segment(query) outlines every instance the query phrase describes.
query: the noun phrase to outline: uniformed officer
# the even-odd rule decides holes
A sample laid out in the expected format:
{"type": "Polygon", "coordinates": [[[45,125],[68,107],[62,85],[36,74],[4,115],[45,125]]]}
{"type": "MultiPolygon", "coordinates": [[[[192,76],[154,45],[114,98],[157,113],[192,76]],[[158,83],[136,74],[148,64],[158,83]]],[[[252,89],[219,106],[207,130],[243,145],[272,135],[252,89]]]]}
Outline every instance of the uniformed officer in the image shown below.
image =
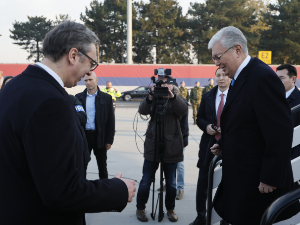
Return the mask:
{"type": "Polygon", "coordinates": [[[116,88],[112,88],[112,84],[109,80],[106,84],[106,88],[102,89],[101,91],[110,95],[111,95],[113,102],[113,107],[115,111],[116,105],[116,97],[120,97],[121,95],[122,94],[118,91],[117,90],[116,88]]]}
{"type": "Polygon", "coordinates": [[[209,80],[209,85],[205,86],[205,88],[203,90],[203,94],[209,91],[214,87],[215,87],[213,78],[209,78],[208,82],[209,80]]]}
{"type": "Polygon", "coordinates": [[[201,100],[202,96],[203,89],[198,86],[200,86],[200,82],[198,81],[195,82],[195,87],[191,89],[190,97],[191,105],[192,103],[193,113],[194,125],[196,124],[197,112],[200,105],[201,100]]]}
{"type": "Polygon", "coordinates": [[[180,95],[188,101],[189,101],[189,97],[188,90],[185,86],[185,82],[183,81],[179,84],[181,84],[180,91],[180,95]]]}

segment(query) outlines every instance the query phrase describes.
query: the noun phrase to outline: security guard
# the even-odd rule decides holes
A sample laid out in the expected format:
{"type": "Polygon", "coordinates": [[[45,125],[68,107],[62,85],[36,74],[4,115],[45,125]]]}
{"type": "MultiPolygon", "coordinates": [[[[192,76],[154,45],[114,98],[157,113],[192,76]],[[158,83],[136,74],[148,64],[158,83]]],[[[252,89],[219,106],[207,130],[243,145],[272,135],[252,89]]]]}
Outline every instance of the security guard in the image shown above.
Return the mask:
{"type": "Polygon", "coordinates": [[[200,82],[198,81],[195,82],[195,87],[191,89],[190,97],[191,105],[192,103],[193,113],[194,125],[196,124],[197,112],[200,105],[201,100],[202,96],[203,89],[198,86],[200,86],[200,82]]]}
{"type": "Polygon", "coordinates": [[[215,87],[213,78],[209,78],[208,81],[209,81],[209,85],[205,86],[205,88],[203,90],[203,94],[211,90],[211,89],[215,87]]]}
{"type": "Polygon", "coordinates": [[[108,94],[112,96],[113,104],[114,111],[115,111],[116,105],[116,98],[121,96],[121,93],[119,91],[118,92],[116,88],[112,88],[112,84],[109,80],[106,84],[106,88],[102,89],[101,91],[108,94]]]}
{"type": "Polygon", "coordinates": [[[188,90],[185,86],[185,82],[183,81],[179,84],[181,84],[180,91],[180,95],[188,101],[189,101],[189,95],[188,90]]]}

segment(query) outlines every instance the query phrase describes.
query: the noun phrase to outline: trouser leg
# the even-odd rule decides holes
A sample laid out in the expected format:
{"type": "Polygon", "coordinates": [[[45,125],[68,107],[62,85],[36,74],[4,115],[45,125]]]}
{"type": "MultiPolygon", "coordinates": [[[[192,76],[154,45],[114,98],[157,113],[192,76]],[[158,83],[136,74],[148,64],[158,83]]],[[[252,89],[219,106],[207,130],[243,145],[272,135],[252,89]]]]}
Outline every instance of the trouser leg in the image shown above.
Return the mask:
{"type": "Polygon", "coordinates": [[[102,179],[106,179],[108,178],[107,163],[107,151],[105,147],[103,148],[94,149],[94,155],[95,155],[98,167],[99,174],[99,178],[102,179]]]}
{"type": "MultiPolygon", "coordinates": [[[[184,160],[181,162],[177,163],[177,185],[176,189],[179,190],[183,190],[184,188],[184,160]]],[[[185,154],[185,151],[186,147],[184,147],[183,150],[183,154],[185,154]]]]}
{"type": "Polygon", "coordinates": [[[166,186],[165,205],[167,210],[174,210],[175,206],[176,190],[176,173],[177,163],[164,163],[164,168],[163,168],[165,176],[166,182],[166,186]]]}
{"type": "Polygon", "coordinates": [[[140,182],[137,194],[137,204],[136,206],[138,210],[143,210],[146,208],[146,204],[148,200],[149,196],[150,188],[152,182],[154,181],[155,177],[155,173],[158,167],[159,163],[153,162],[146,160],[144,160],[143,170],[143,174],[141,182],[140,182]]]}
{"type": "Polygon", "coordinates": [[[197,216],[200,220],[205,218],[206,216],[206,203],[207,197],[208,179],[208,170],[199,170],[199,173],[197,185],[196,202],[196,208],[198,216],[197,216]]]}

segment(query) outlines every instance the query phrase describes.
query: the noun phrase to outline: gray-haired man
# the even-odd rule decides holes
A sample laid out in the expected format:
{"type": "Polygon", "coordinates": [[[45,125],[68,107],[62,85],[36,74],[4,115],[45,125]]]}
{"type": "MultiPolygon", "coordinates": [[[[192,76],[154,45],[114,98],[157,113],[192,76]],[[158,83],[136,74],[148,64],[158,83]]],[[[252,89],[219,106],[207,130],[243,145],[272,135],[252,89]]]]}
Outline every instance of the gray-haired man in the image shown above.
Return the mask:
{"type": "MultiPolygon", "coordinates": [[[[267,65],[258,59],[248,56],[247,41],[241,30],[231,26],[222,29],[215,34],[208,44],[208,48],[212,50],[212,58],[215,63],[228,77],[233,79],[220,119],[221,125],[221,138],[211,149],[214,154],[218,155],[222,154],[223,165],[222,180],[214,200],[214,207],[219,215],[228,222],[235,225],[247,225],[260,224],[261,217],[269,205],[277,198],[293,188],[293,178],[290,157],[290,148],[292,144],[293,126],[291,112],[285,97],[284,87],[275,72],[267,65]]],[[[300,209],[297,203],[284,210],[276,220],[284,220],[296,214],[300,209]]]]}

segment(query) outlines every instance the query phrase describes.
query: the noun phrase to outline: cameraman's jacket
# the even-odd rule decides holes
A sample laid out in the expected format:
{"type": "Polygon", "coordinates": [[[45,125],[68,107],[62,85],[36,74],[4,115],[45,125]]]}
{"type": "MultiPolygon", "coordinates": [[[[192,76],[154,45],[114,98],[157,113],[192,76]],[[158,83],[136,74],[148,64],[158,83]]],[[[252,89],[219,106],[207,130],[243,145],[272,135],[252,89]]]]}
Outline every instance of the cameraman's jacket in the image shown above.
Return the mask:
{"type": "MultiPolygon", "coordinates": [[[[164,138],[165,150],[163,159],[165,163],[175,163],[183,161],[183,150],[184,146],[183,141],[180,125],[180,118],[188,112],[188,107],[184,99],[180,97],[180,92],[178,88],[174,86],[173,92],[176,96],[172,99],[164,99],[165,107],[166,110],[164,116],[164,138]]],[[[156,154],[155,153],[156,114],[155,111],[152,114],[152,110],[155,110],[155,97],[151,102],[147,96],[142,102],[139,107],[139,113],[143,115],[152,115],[146,133],[146,137],[144,145],[144,158],[149,161],[154,161],[154,156],[156,162],[160,162],[158,148],[156,154]]]]}

